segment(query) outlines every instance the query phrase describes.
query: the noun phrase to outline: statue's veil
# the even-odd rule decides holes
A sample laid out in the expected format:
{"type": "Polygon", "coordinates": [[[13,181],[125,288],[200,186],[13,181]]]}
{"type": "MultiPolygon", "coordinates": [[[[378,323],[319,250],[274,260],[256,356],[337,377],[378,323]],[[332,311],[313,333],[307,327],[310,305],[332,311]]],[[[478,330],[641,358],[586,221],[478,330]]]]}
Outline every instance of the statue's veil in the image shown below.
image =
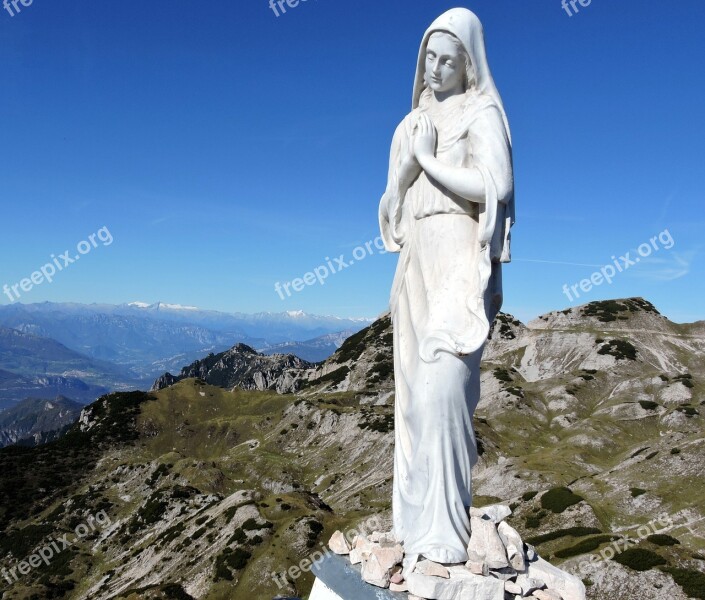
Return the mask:
{"type": "Polygon", "coordinates": [[[511,142],[511,135],[502,100],[494,82],[487,60],[483,27],[478,17],[468,9],[462,8],[455,8],[446,12],[433,22],[424,35],[419,52],[413,95],[412,108],[418,108],[422,92],[427,86],[425,80],[425,66],[427,45],[431,35],[436,32],[446,32],[452,34],[460,41],[469,57],[474,70],[475,88],[480,94],[490,97],[502,114],[508,138],[511,142]]]}

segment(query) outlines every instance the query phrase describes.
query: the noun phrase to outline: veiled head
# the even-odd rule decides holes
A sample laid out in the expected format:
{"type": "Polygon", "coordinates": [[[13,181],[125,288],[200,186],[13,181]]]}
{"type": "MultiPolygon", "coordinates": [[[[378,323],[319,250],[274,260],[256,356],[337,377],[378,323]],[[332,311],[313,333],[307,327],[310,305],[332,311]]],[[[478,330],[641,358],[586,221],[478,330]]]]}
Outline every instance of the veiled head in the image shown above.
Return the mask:
{"type": "Polygon", "coordinates": [[[425,81],[429,88],[437,93],[463,93],[474,80],[473,72],[470,57],[459,39],[450,33],[442,31],[432,33],[426,46],[425,67],[425,81]]]}

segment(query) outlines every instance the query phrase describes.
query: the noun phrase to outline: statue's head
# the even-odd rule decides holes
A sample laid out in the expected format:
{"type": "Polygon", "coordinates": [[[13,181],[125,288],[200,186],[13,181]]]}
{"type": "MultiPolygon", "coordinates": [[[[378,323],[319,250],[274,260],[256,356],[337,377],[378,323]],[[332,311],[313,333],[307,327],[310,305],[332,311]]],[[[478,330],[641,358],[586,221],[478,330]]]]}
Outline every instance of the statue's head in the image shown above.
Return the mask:
{"type": "Polygon", "coordinates": [[[429,95],[441,91],[464,92],[472,90],[481,95],[488,95],[501,107],[501,100],[495,86],[487,61],[483,28],[479,18],[469,10],[464,8],[455,8],[445,12],[436,19],[425,32],[420,46],[412,102],[412,109],[419,106],[422,94],[428,99],[429,95]]]}
{"type": "Polygon", "coordinates": [[[453,34],[443,31],[436,31],[431,34],[426,45],[425,66],[425,83],[434,93],[461,93],[467,90],[474,82],[474,73],[471,60],[462,42],[453,34]]]}

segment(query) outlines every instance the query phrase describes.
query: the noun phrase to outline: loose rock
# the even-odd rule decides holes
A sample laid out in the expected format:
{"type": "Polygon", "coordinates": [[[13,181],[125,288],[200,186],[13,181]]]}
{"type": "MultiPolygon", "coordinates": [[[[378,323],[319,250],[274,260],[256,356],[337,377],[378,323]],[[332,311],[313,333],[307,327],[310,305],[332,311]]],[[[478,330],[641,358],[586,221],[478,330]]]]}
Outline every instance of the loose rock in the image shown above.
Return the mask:
{"type": "Polygon", "coordinates": [[[351,549],[349,544],[343,533],[340,531],[336,531],[332,536],[329,541],[328,545],[332,552],[339,555],[348,555],[351,549]]]}

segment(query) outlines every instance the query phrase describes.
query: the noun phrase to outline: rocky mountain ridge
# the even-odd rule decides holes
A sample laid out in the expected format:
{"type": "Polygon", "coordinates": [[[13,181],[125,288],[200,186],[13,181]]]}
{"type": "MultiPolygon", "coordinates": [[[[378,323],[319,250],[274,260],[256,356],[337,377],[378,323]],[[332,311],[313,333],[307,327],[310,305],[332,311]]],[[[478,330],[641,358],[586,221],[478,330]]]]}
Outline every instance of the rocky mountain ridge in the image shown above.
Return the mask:
{"type": "Polygon", "coordinates": [[[76,422],[84,405],[59,395],[54,400],[32,399],[27,399],[0,413],[0,447],[21,443],[28,445],[34,445],[48,442],[56,438],[69,426],[76,422]]]}
{"type": "Polygon", "coordinates": [[[245,344],[239,343],[229,350],[219,354],[211,354],[204,359],[198,360],[186,367],[176,376],[167,373],[156,380],[151,389],[157,391],[188,378],[197,378],[211,385],[228,389],[237,388],[247,390],[273,390],[281,394],[293,392],[297,389],[302,377],[314,365],[294,355],[266,355],[258,352],[245,344]]]}

